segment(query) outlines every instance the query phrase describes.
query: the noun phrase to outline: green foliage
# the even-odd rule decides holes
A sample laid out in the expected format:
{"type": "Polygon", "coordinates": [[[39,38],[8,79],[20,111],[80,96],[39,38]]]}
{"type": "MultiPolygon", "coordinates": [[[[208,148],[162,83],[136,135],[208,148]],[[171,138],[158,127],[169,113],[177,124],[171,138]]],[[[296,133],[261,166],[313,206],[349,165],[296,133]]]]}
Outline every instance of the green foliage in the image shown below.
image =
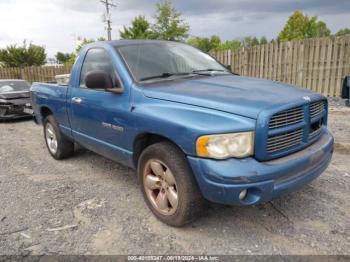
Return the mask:
{"type": "Polygon", "coordinates": [[[246,37],[241,40],[236,39],[232,40],[227,40],[223,42],[222,42],[218,36],[212,36],[211,38],[203,37],[192,37],[187,40],[187,43],[191,45],[200,49],[205,52],[215,51],[230,50],[228,49],[233,50],[237,49],[241,47],[250,47],[261,44],[267,44],[268,42],[267,38],[264,36],[260,38],[260,40],[259,41],[256,37],[252,37],[250,36],[246,37]]]}
{"type": "Polygon", "coordinates": [[[321,37],[330,36],[330,31],[325,23],[321,21],[317,21],[317,16],[309,17],[300,11],[295,11],[289,18],[286,24],[281,32],[280,32],[278,37],[279,41],[301,40],[306,38],[321,37]]]}
{"type": "Polygon", "coordinates": [[[260,38],[260,42],[257,37],[253,37],[249,36],[247,37],[245,37],[241,40],[236,39],[234,40],[229,40],[222,43],[221,44],[218,49],[219,50],[225,50],[229,49],[234,50],[243,47],[252,47],[261,44],[267,44],[268,42],[267,38],[264,36],[260,38]]]}
{"type": "Polygon", "coordinates": [[[62,64],[66,64],[71,58],[74,54],[67,53],[57,52],[55,56],[56,59],[58,63],[62,64]]]}
{"type": "Polygon", "coordinates": [[[68,61],[67,59],[67,63],[66,61],[65,65],[73,65],[75,62],[77,56],[74,52],[68,61]]]}
{"type": "MultiPolygon", "coordinates": [[[[76,53],[78,54],[82,48],[84,46],[88,44],[96,42],[96,40],[92,38],[89,39],[85,38],[84,38],[82,42],[76,49],[76,53]]],[[[99,37],[101,38],[97,38],[100,39],[104,39],[103,37],[99,37]]]]}
{"type": "Polygon", "coordinates": [[[71,54],[70,58],[64,63],[67,65],[73,65],[76,59],[77,55],[84,46],[88,44],[93,43],[97,41],[105,41],[107,40],[103,37],[98,37],[96,40],[92,38],[83,38],[83,40],[81,44],[76,48],[75,53],[71,54]]]}
{"type": "Polygon", "coordinates": [[[44,47],[35,45],[31,43],[28,46],[25,40],[22,46],[12,45],[8,46],[4,49],[0,49],[0,64],[5,67],[14,67],[35,66],[39,66],[44,64],[46,60],[46,53],[44,47]]]}
{"type": "Polygon", "coordinates": [[[269,43],[268,42],[267,38],[264,36],[260,38],[259,44],[262,45],[269,43]]]}
{"type": "Polygon", "coordinates": [[[210,41],[212,48],[212,49],[216,50],[215,49],[219,48],[219,47],[221,44],[221,40],[219,36],[213,35],[212,37],[211,35],[210,41]]]}
{"type": "Polygon", "coordinates": [[[283,29],[279,34],[279,40],[282,41],[287,41],[296,39],[300,40],[305,38],[308,25],[308,17],[304,16],[304,14],[300,11],[295,11],[289,18],[286,24],[283,29]]]}
{"type": "Polygon", "coordinates": [[[199,37],[192,37],[187,40],[187,43],[203,51],[204,52],[208,52],[212,50],[216,50],[220,45],[221,43],[221,39],[217,36],[211,36],[213,37],[209,38],[203,37],[205,38],[199,37]]]}
{"type": "Polygon", "coordinates": [[[227,40],[223,42],[221,41],[220,37],[214,35],[209,38],[205,37],[192,37],[187,40],[187,43],[203,51],[203,52],[218,51],[227,50],[231,49],[232,50],[240,48],[242,44],[240,40],[227,40]]]}
{"type": "Polygon", "coordinates": [[[196,47],[206,52],[212,51],[233,50],[237,49],[241,47],[250,47],[261,44],[267,44],[268,42],[266,37],[262,37],[259,42],[259,40],[255,37],[251,37],[251,36],[246,37],[241,40],[237,39],[231,40],[227,40],[223,42],[221,42],[219,37],[217,36],[212,36],[211,38],[191,37],[187,42],[187,43],[196,47]]]}
{"type": "Polygon", "coordinates": [[[188,32],[190,28],[188,24],[181,18],[181,13],[176,10],[169,0],[165,0],[156,4],[155,24],[151,25],[144,16],[140,15],[134,18],[132,22],[130,27],[123,26],[123,30],[119,31],[121,39],[154,39],[176,41],[182,41],[188,36],[188,32]]]}
{"type": "Polygon", "coordinates": [[[188,32],[191,27],[186,23],[184,21],[181,17],[181,13],[177,11],[170,1],[166,0],[156,4],[156,8],[155,23],[152,27],[152,38],[164,40],[178,41],[182,41],[188,36],[188,32]]]}
{"type": "Polygon", "coordinates": [[[345,35],[350,34],[350,28],[342,28],[344,29],[340,29],[336,34],[336,36],[341,36],[345,35]]]}
{"type": "Polygon", "coordinates": [[[242,41],[242,45],[245,47],[251,47],[257,45],[259,45],[259,40],[255,37],[247,36],[249,37],[244,37],[242,41]]]}
{"type": "Polygon", "coordinates": [[[240,40],[226,40],[226,41],[221,43],[215,50],[217,51],[226,50],[230,50],[228,49],[234,50],[239,48],[243,45],[242,44],[240,40]]]}
{"type": "Polygon", "coordinates": [[[325,37],[330,36],[331,32],[328,28],[325,22],[321,21],[317,21],[318,17],[314,16],[310,18],[309,21],[306,33],[306,38],[321,37],[325,37]]]}
{"type": "Polygon", "coordinates": [[[209,38],[195,37],[190,37],[187,41],[187,43],[203,51],[203,52],[207,52],[211,50],[212,49],[211,47],[209,38]]]}
{"type": "Polygon", "coordinates": [[[152,32],[150,28],[150,24],[145,18],[145,17],[140,15],[140,16],[135,17],[135,18],[132,22],[131,26],[128,28],[124,25],[123,31],[119,31],[121,39],[148,39],[152,37],[152,32]]]}

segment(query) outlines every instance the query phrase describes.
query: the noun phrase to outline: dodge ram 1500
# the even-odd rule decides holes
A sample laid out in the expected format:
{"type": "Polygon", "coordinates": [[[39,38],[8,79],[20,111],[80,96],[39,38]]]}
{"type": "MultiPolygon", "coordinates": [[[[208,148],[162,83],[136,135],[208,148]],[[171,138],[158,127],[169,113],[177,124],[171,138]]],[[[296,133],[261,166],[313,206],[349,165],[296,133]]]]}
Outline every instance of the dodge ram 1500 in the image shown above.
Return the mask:
{"type": "Polygon", "coordinates": [[[36,83],[30,88],[36,123],[43,124],[44,135],[49,153],[56,159],[62,159],[72,155],[76,144],[137,170],[141,189],[147,204],[156,217],[169,225],[182,226],[199,216],[205,209],[207,201],[231,205],[249,205],[273,199],[284,193],[293,191],[310,182],[322,173],[330,163],[333,151],[333,138],[327,128],[327,116],[328,106],[326,98],[308,90],[277,82],[234,75],[224,66],[208,55],[186,44],[163,41],[147,41],[136,40],[101,42],[85,46],[79,54],[73,67],[68,85],[36,83]]]}

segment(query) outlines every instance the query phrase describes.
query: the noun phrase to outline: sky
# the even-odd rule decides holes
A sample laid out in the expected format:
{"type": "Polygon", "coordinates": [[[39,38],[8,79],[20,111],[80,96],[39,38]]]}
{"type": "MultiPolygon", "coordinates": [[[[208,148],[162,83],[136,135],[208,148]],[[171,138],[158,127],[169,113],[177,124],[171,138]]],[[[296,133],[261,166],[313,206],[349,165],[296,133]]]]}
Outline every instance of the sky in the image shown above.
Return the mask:
{"type": "MultiPolygon", "coordinates": [[[[296,10],[301,10],[308,15],[316,15],[327,24],[333,33],[337,32],[340,28],[350,27],[350,0],[172,0],[173,4],[182,14],[184,20],[191,26],[190,35],[206,37],[204,36],[219,35],[223,40],[253,36],[265,36],[269,39],[275,38],[282,29],[291,13],[296,10]]],[[[74,52],[76,40],[78,36],[89,38],[106,37],[105,25],[103,21],[104,7],[99,0],[0,0],[0,48],[13,44],[21,44],[24,39],[38,45],[45,46],[49,57],[53,57],[57,51],[68,52],[74,52]]],[[[157,0],[114,0],[118,7],[112,9],[112,39],[119,39],[119,31],[124,25],[129,26],[134,17],[138,15],[143,15],[152,22],[157,0]]]]}

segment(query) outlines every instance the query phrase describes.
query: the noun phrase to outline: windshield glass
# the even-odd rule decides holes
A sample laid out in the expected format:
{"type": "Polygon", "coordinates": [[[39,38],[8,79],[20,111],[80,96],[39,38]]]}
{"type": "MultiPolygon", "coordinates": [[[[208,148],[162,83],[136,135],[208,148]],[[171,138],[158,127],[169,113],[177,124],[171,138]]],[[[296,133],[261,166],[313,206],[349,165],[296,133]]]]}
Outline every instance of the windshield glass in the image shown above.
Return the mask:
{"type": "Polygon", "coordinates": [[[124,59],[133,76],[136,81],[141,81],[159,77],[162,78],[176,75],[181,76],[192,73],[196,73],[208,71],[212,74],[217,73],[228,73],[227,69],[210,56],[188,45],[174,42],[157,42],[153,43],[141,43],[118,47],[120,53],[124,59]]]}
{"type": "Polygon", "coordinates": [[[30,86],[28,82],[24,81],[0,81],[0,93],[14,92],[21,91],[29,91],[30,86]]]}

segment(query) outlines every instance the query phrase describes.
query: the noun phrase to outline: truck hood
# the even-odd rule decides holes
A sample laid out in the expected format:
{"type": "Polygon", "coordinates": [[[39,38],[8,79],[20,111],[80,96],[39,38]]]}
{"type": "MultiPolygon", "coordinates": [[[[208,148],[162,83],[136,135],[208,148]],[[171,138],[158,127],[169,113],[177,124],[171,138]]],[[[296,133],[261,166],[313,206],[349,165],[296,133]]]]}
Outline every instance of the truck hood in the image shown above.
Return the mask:
{"type": "Polygon", "coordinates": [[[265,109],[280,105],[284,105],[288,103],[294,103],[303,99],[304,96],[314,97],[319,95],[305,89],[282,83],[254,78],[236,76],[234,75],[223,75],[204,78],[188,79],[183,79],[151,84],[147,85],[143,90],[146,97],[193,105],[222,111],[244,116],[250,118],[257,119],[259,112],[265,109]]]}

